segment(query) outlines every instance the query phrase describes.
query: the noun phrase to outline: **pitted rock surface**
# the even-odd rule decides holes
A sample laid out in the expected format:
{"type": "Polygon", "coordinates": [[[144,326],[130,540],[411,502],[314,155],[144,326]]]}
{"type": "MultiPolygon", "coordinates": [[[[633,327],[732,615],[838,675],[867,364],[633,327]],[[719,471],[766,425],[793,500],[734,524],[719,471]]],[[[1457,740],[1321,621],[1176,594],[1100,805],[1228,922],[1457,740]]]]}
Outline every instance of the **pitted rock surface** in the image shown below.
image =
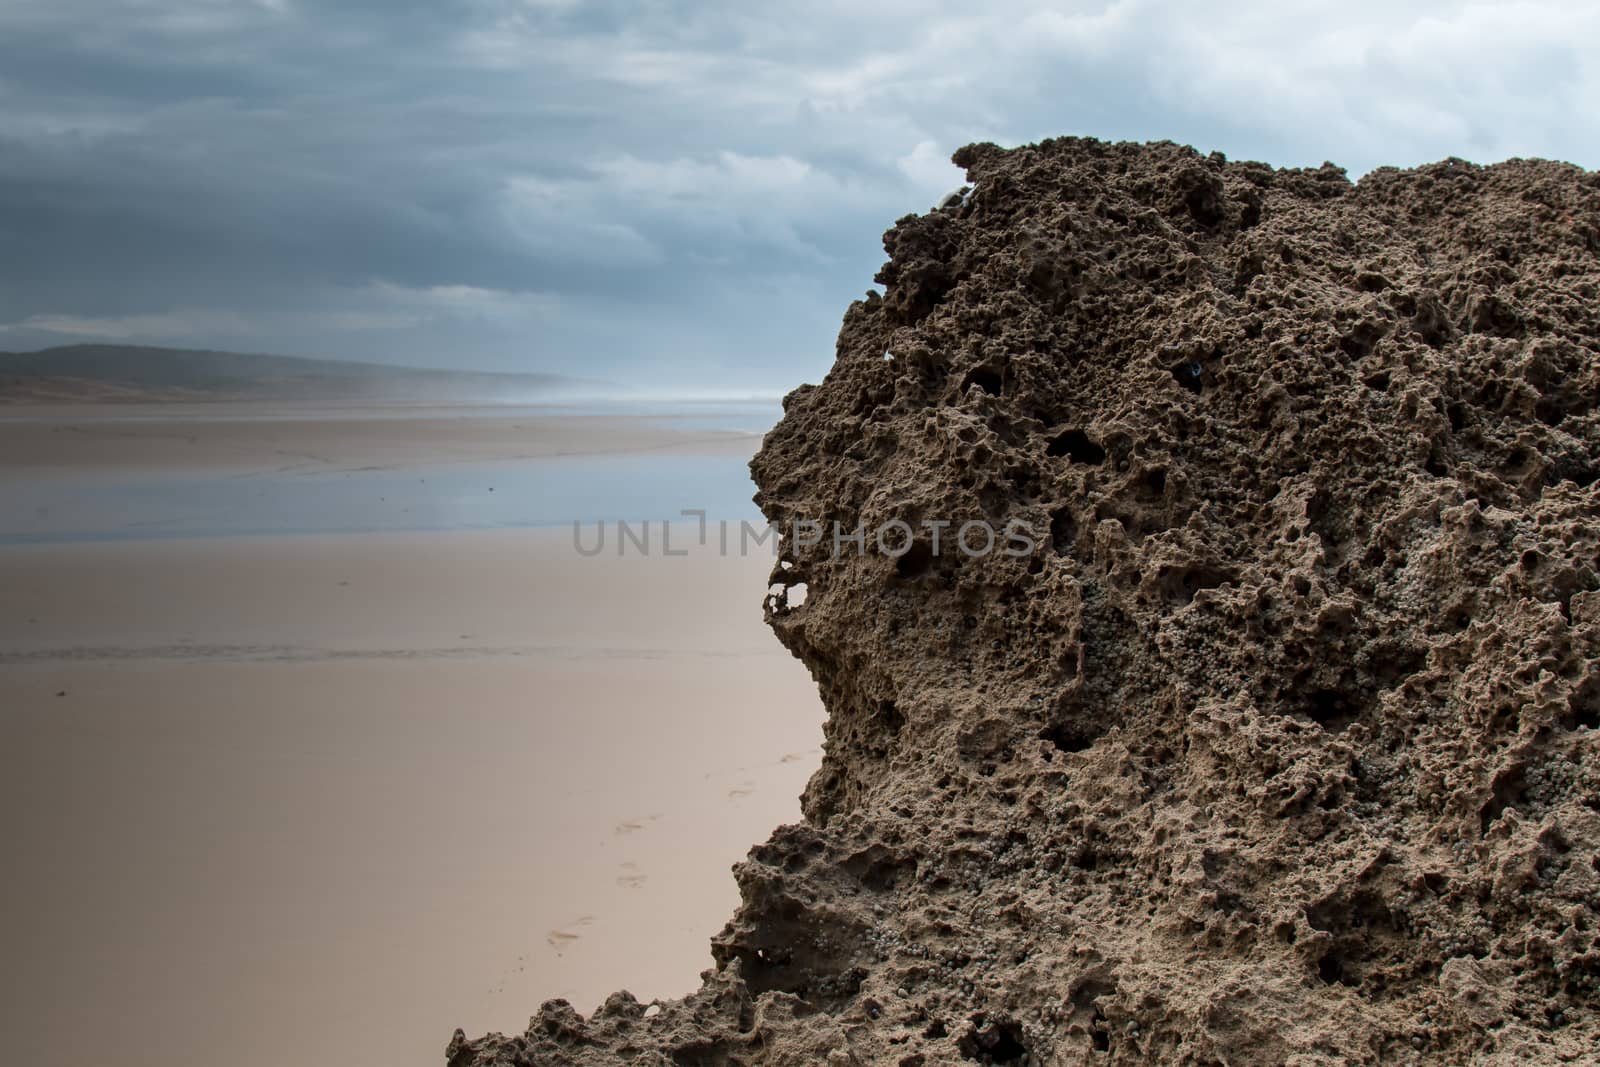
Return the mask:
{"type": "Polygon", "coordinates": [[[1177,147],[1060,139],[1009,151],[981,143],[957,152],[974,191],[946,209],[901,219],[885,238],[884,291],[849,307],[827,379],[795,391],[753,465],[762,510],[783,529],[800,520],[869,531],[866,552],[787,536],[766,613],[778,637],[812,670],[829,713],[824,762],[804,793],[805,824],[780,828],[736,870],[744,904],[717,939],[701,991],[652,1012],[620,993],[586,1020],[561,1001],[545,1005],[525,1035],[453,1042],[449,1064],[1186,1064],[1593,1063],[1600,1055],[1600,194],[1600,175],[1549,161],[1381,169],[1352,184],[1338,167],[1283,171],[1177,147]],[[1034,530],[1034,552],[974,556],[929,542],[929,520],[1034,530]],[[896,559],[875,548],[869,532],[896,518],[918,529],[918,545],[896,559]]]}

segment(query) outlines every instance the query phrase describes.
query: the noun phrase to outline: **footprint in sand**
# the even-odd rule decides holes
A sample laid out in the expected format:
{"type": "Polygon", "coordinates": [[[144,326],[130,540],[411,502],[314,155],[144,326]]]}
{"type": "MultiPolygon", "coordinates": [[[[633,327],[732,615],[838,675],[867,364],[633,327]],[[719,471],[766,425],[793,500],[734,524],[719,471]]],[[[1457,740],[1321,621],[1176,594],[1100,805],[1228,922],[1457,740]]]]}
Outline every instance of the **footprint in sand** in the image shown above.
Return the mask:
{"type": "Polygon", "coordinates": [[[613,832],[617,837],[637,832],[646,828],[647,825],[656,821],[662,817],[658,813],[649,816],[623,820],[615,824],[613,832]]]}
{"type": "Polygon", "coordinates": [[[619,887],[627,889],[637,889],[642,888],[647,879],[646,875],[639,872],[636,863],[626,862],[621,865],[624,872],[616,878],[616,883],[619,887]]]}
{"type": "Polygon", "coordinates": [[[748,781],[743,783],[739,786],[729,790],[728,795],[729,799],[738,799],[752,795],[756,784],[748,781]]]}
{"type": "Polygon", "coordinates": [[[575,931],[593,924],[593,916],[585,915],[559,928],[549,931],[546,935],[546,940],[549,945],[556,950],[558,956],[582,935],[575,931]]]}

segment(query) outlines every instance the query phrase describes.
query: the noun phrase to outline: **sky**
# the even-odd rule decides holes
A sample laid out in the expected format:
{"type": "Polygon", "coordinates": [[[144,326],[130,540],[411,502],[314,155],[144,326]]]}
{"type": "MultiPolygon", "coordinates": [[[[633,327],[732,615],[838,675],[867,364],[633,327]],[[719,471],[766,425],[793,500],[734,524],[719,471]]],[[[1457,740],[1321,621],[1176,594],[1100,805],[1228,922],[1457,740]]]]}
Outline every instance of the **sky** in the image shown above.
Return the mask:
{"type": "Polygon", "coordinates": [[[475,369],[561,373],[664,392],[776,394],[826,373],[843,309],[873,285],[884,229],[962,184],[949,154],[972,140],[1014,145],[1058,135],[1179,142],[1278,165],[1407,166],[1455,155],[1483,163],[1520,155],[1600,164],[1600,12],[1567,3],[1227,2],[1136,0],[1074,4],[850,2],[775,5],[699,0],[586,3],[554,0],[0,0],[0,350],[89,342],[202,347],[475,369]]]}

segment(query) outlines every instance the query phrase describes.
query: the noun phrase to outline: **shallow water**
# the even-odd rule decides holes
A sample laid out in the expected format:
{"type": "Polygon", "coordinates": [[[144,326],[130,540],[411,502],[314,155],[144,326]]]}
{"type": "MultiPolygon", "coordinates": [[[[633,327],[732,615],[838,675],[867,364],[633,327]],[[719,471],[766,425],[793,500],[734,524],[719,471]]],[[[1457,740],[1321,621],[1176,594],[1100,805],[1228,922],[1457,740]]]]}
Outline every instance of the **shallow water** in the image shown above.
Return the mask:
{"type": "MultiPolygon", "coordinates": [[[[116,469],[9,474],[0,493],[0,544],[259,535],[462,530],[551,526],[580,522],[678,519],[684,509],[702,509],[715,519],[757,520],[747,454],[632,454],[568,456],[501,461],[386,465],[349,469],[308,469],[221,475],[201,469],[131,472],[116,469]]],[[[774,407],[712,404],[613,405],[569,414],[639,415],[686,431],[735,430],[752,434],[749,453],[780,412],[774,407]]],[[[360,422],[396,414],[334,411],[229,415],[224,421],[253,422],[316,419],[360,422]]],[[[97,423],[173,421],[172,416],[133,414],[94,417],[97,423]]],[[[499,418],[518,412],[497,407],[486,412],[499,418]]],[[[0,421],[20,422],[33,416],[0,416],[0,421]]]]}
{"type": "Polygon", "coordinates": [[[238,478],[184,476],[51,479],[10,484],[0,502],[0,544],[95,540],[367,532],[432,531],[548,526],[579,522],[679,519],[683,509],[702,509],[712,516],[733,520],[758,518],[745,457],[737,456],[636,456],[571,458],[410,470],[365,470],[238,478]]]}

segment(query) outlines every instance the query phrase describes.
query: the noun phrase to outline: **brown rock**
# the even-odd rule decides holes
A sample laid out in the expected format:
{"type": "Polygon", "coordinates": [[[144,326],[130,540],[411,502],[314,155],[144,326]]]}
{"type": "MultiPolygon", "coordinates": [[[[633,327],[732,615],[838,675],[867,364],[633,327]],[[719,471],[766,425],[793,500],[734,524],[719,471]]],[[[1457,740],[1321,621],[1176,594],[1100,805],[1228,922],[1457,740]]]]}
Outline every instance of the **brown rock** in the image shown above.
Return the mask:
{"type": "Polygon", "coordinates": [[[1592,1062],[1600,1043],[1600,608],[1600,176],[1550,161],[1379,170],[1353,185],[1337,167],[1280,171],[1175,147],[1062,139],[1009,151],[977,144],[955,154],[976,190],[964,205],[900,220],[886,238],[885,292],[850,306],[827,380],[796,391],[752,466],[768,518],[869,530],[865,553],[787,542],[775,582],[807,586],[803,605],[769,600],[770,625],[814,673],[830,714],[824,763],[804,794],[805,825],[780,827],[736,872],[745,903],[718,938],[702,990],[647,1019],[624,997],[584,1021],[563,1004],[546,1005],[525,1036],[453,1043],[451,1064],[732,1064],[1592,1062]],[[1033,553],[969,556],[950,547],[958,525],[977,520],[1034,531],[1033,553]],[[897,559],[877,550],[870,532],[897,518],[917,530],[917,545],[897,559]],[[925,520],[951,521],[935,555],[925,520]]]}

